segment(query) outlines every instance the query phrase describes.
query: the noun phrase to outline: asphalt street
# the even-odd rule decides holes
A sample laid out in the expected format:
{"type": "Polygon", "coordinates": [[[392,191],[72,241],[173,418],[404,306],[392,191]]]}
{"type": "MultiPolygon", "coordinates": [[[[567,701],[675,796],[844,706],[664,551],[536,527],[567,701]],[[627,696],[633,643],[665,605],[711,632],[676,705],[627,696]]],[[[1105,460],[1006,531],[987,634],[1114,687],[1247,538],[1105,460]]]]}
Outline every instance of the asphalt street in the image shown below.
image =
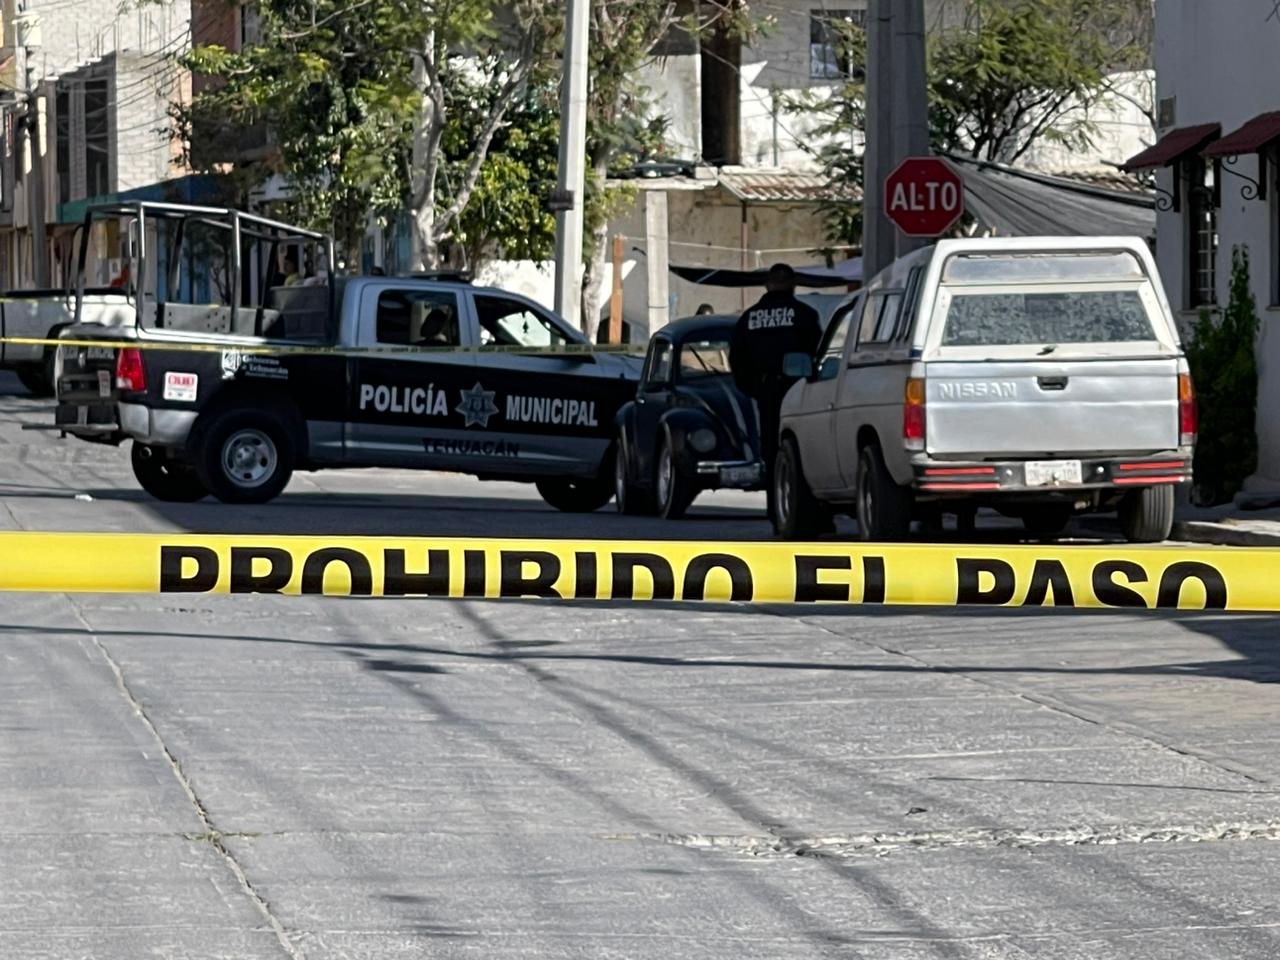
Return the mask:
{"type": "MultiPolygon", "coordinates": [[[[720,958],[1271,960],[1280,955],[1280,709],[1277,617],[1190,613],[744,607],[323,598],[9,594],[0,607],[0,958],[720,958]]],[[[557,514],[522,486],[388,470],[298,476],[281,500],[265,507],[157,504],[135,487],[124,451],[21,429],[52,414],[6,376],[0,379],[0,524],[7,529],[438,535],[766,538],[759,496],[708,497],[684,523],[557,514]]]]}

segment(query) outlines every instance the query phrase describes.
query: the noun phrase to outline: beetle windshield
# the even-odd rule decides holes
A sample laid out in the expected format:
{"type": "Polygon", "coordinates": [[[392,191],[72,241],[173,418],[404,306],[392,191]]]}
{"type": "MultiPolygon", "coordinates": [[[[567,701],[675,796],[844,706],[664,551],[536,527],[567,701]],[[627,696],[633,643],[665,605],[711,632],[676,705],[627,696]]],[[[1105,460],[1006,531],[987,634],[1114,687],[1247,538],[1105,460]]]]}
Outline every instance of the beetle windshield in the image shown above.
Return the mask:
{"type": "Polygon", "coordinates": [[[690,381],[711,377],[724,376],[730,374],[729,357],[729,343],[726,339],[703,339],[687,341],[681,346],[679,367],[681,380],[690,381]]]}

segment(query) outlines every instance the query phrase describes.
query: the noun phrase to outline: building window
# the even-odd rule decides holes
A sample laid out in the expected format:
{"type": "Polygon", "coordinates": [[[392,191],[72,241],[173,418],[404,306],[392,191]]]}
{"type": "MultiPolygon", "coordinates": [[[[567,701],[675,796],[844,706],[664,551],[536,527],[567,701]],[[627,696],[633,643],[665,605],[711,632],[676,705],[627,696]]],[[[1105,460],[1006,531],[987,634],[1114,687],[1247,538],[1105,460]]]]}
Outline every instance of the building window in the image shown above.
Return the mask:
{"type": "Polygon", "coordinates": [[[1197,157],[1183,161],[1186,176],[1187,194],[1184,206],[1187,258],[1186,265],[1187,307],[1191,309],[1217,305],[1216,266],[1218,247],[1218,234],[1214,166],[1197,157]]]}
{"type": "Polygon", "coordinates": [[[860,78],[863,74],[865,45],[862,39],[866,18],[866,8],[828,9],[810,10],[810,78],[816,80],[836,80],[860,78]]]}
{"type": "Polygon", "coordinates": [[[97,80],[84,83],[84,116],[85,196],[90,198],[105,195],[112,191],[110,179],[110,115],[115,108],[108,91],[107,80],[97,80]]]}

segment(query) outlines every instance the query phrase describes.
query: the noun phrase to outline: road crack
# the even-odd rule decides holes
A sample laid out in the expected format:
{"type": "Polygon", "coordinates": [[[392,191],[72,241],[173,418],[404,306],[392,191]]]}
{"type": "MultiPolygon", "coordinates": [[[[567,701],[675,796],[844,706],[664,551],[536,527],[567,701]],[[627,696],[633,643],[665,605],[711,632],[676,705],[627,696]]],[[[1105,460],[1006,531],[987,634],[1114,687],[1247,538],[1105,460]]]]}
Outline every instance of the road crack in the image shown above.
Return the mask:
{"type": "Polygon", "coordinates": [[[305,960],[305,954],[291,939],[288,932],[267,901],[250,881],[238,859],[225,843],[225,838],[239,835],[233,832],[224,833],[218,829],[179,760],[164,739],[142,703],[131,689],[119,663],[102,642],[94,628],[71,596],[66,596],[68,603],[90,640],[112,672],[118,689],[159,747],[170,770],[185,794],[204,830],[200,833],[183,835],[190,840],[207,844],[217,853],[233,876],[242,893],[250,900],[269,926],[286,955],[292,960],[305,960]]]}

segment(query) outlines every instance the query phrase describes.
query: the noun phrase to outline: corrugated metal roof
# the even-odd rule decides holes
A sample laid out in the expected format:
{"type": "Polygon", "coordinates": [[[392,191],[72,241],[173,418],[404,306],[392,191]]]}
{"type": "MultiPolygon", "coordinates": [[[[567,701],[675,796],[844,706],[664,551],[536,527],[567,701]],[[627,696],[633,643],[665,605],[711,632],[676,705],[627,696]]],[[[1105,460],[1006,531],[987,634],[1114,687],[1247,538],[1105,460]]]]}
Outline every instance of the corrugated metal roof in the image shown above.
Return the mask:
{"type": "Polygon", "coordinates": [[[1073,181],[1105,189],[1141,195],[1150,194],[1152,188],[1140,178],[1131,174],[1117,170],[1115,171],[1054,171],[1048,175],[1056,178],[1073,181]]]}
{"type": "Polygon", "coordinates": [[[835,187],[822,175],[817,173],[793,171],[745,172],[730,172],[721,170],[718,180],[719,184],[740,201],[750,203],[790,202],[795,203],[814,203],[830,199],[855,199],[856,191],[835,187]]]}

